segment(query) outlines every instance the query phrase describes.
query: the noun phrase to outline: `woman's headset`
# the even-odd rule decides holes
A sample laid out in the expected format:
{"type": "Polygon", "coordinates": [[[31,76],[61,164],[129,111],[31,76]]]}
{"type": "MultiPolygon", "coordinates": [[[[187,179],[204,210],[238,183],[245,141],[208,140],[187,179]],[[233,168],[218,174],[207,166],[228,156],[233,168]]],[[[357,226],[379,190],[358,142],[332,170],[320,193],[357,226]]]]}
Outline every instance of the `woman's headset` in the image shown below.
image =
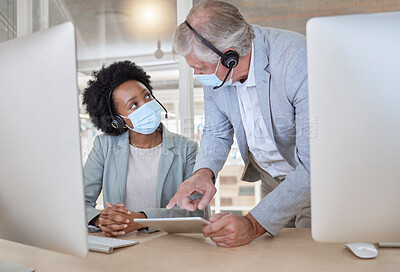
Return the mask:
{"type": "MultiPolygon", "coordinates": [[[[123,118],[119,115],[115,115],[112,110],[112,105],[111,107],[112,101],[112,94],[115,88],[113,88],[110,92],[108,98],[108,106],[109,112],[111,119],[111,125],[113,128],[118,130],[121,129],[125,128],[125,122],[123,118]]],[[[168,114],[167,110],[158,100],[153,94],[152,92],[152,88],[145,82],[139,81],[140,83],[144,84],[146,88],[150,91],[150,94],[155,101],[164,109],[165,113],[165,118],[168,118],[168,114]]]]}

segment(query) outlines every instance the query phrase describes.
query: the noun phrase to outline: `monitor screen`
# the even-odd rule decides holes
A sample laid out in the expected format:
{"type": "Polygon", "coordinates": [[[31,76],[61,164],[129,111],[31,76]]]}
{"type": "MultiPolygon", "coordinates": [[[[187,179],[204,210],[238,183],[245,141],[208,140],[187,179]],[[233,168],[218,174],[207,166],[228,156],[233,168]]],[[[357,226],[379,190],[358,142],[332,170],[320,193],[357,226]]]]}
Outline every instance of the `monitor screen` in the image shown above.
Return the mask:
{"type": "Polygon", "coordinates": [[[1,86],[0,97],[0,123],[2,127],[0,138],[0,237],[17,242],[85,257],[87,250],[87,232],[85,217],[80,137],[75,38],[73,23],[65,23],[41,32],[0,44],[0,82],[1,86]]]}
{"type": "Polygon", "coordinates": [[[326,242],[400,242],[400,59],[400,12],[389,13],[354,15],[317,18],[310,19],[307,26],[310,119],[311,201],[312,207],[312,234],[315,240],[326,242]]]}

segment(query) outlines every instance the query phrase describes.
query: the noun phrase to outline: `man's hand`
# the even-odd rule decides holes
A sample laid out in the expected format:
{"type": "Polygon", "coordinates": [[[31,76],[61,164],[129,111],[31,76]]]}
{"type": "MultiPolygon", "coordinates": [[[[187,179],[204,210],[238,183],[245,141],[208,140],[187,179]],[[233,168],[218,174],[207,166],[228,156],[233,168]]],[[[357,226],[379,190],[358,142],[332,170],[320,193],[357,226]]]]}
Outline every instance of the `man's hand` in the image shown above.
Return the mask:
{"type": "Polygon", "coordinates": [[[132,212],[126,209],[123,204],[117,203],[116,205],[112,205],[107,202],[107,209],[102,210],[100,214],[99,221],[99,226],[105,236],[119,236],[132,231],[145,227],[144,225],[138,224],[133,221],[134,218],[146,218],[146,214],[140,213],[132,212]]]}
{"type": "Polygon", "coordinates": [[[239,216],[235,214],[225,212],[221,212],[223,213],[216,214],[209,220],[211,224],[204,226],[202,230],[205,237],[209,237],[215,242],[217,246],[224,247],[233,247],[247,244],[256,238],[260,236],[266,232],[266,231],[254,218],[250,213],[245,216],[239,216]]]}
{"type": "Polygon", "coordinates": [[[202,210],[209,204],[213,197],[216,192],[216,189],[212,181],[213,174],[211,170],[203,168],[197,171],[188,179],[179,185],[177,192],[170,201],[166,208],[170,209],[177,205],[182,209],[185,209],[191,211],[195,211],[198,207],[198,209],[202,210]],[[203,196],[200,202],[196,199],[192,200],[191,201],[189,197],[197,192],[204,195],[203,196]]]}

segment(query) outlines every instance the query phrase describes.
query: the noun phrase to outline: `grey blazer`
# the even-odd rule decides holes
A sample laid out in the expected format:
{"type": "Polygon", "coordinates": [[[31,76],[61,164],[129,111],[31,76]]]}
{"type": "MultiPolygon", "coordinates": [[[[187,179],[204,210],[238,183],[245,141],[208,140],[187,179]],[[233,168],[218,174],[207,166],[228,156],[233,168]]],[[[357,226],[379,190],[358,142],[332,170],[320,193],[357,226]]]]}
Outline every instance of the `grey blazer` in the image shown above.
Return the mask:
{"type": "MultiPolygon", "coordinates": [[[[86,218],[88,223],[98,215],[100,214],[100,210],[95,209],[97,199],[102,189],[104,206],[107,201],[115,205],[117,202],[124,203],[129,153],[129,132],[126,132],[118,136],[112,136],[104,134],[96,137],[94,141],[93,148],[89,155],[84,168],[84,184],[86,207],[86,218]]],[[[188,139],[180,135],[169,132],[165,126],[161,124],[159,128],[162,132],[163,142],[158,175],[157,188],[157,208],[151,208],[143,210],[148,218],[163,217],[199,216],[208,218],[209,214],[209,207],[204,211],[197,210],[192,212],[175,207],[169,211],[165,207],[176,192],[179,185],[185,180],[190,177],[192,173],[198,146],[197,142],[188,139]]],[[[196,198],[201,198],[200,194],[192,196],[196,198]]]]}
{"type": "MultiPolygon", "coordinates": [[[[308,115],[308,95],[306,49],[305,36],[293,32],[270,28],[264,28],[254,25],[255,37],[253,41],[254,47],[255,76],[257,93],[265,124],[281,155],[295,170],[288,174],[285,180],[274,191],[270,193],[255,207],[250,212],[261,225],[274,236],[303,206],[306,206],[310,199],[310,177],[308,115]]],[[[260,179],[260,175],[249,163],[248,145],[240,113],[236,88],[232,86],[225,86],[215,90],[204,85],[205,126],[195,166],[193,171],[203,168],[210,168],[216,176],[223,166],[233,142],[233,134],[235,133],[241,154],[246,164],[242,179],[246,181],[256,181],[260,179]]]]}

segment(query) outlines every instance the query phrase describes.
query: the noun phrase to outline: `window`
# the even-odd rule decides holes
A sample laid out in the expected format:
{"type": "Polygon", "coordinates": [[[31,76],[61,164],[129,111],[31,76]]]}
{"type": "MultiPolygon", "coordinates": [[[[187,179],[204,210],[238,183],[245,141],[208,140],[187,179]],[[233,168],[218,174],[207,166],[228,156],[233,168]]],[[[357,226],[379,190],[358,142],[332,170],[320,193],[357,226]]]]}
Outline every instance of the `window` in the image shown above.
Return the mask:
{"type": "MultiPolygon", "coordinates": [[[[171,54],[171,36],[177,24],[177,5],[188,4],[191,0],[148,0],[144,1],[132,0],[119,1],[113,0],[1,0],[0,5],[0,43],[22,35],[37,31],[68,21],[75,22],[78,51],[78,74],[79,90],[83,90],[93,71],[118,60],[132,60],[144,68],[151,76],[155,94],[168,110],[169,118],[163,122],[171,132],[181,133],[182,122],[192,122],[194,127],[194,137],[199,142],[204,124],[204,102],[201,84],[194,79],[193,101],[194,105],[194,116],[184,116],[180,112],[179,69],[179,60],[171,54]]],[[[283,1],[266,0],[250,1],[227,0],[237,7],[248,21],[257,25],[288,29],[305,34],[306,21],[311,17],[341,14],[392,11],[400,9],[400,2],[395,0],[370,1],[366,0],[332,1],[317,1],[305,0],[283,1]]],[[[244,165],[236,141],[235,141],[226,163],[220,174],[216,184],[218,191],[212,203],[212,210],[218,212],[223,210],[244,214],[260,201],[260,182],[248,183],[240,180],[244,165]]],[[[91,150],[94,137],[100,133],[92,125],[83,107],[80,112],[83,162],[91,150]]],[[[200,0],[193,0],[193,5],[198,4],[200,0]]]]}

